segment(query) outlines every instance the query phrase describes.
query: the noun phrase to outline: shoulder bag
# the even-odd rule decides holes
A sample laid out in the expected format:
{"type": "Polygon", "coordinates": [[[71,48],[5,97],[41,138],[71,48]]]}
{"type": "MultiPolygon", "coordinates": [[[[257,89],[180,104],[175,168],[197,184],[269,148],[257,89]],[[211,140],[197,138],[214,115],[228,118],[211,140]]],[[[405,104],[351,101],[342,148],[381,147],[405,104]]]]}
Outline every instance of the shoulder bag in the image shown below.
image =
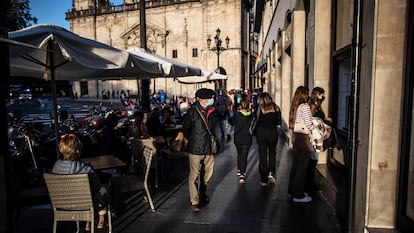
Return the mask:
{"type": "Polygon", "coordinates": [[[256,135],[257,124],[259,119],[260,113],[260,108],[258,108],[256,113],[253,117],[250,122],[249,128],[249,132],[252,136],[256,135]]]}
{"type": "Polygon", "coordinates": [[[302,122],[296,122],[294,126],[294,128],[293,132],[301,134],[306,134],[307,136],[310,132],[306,125],[302,122]]]}

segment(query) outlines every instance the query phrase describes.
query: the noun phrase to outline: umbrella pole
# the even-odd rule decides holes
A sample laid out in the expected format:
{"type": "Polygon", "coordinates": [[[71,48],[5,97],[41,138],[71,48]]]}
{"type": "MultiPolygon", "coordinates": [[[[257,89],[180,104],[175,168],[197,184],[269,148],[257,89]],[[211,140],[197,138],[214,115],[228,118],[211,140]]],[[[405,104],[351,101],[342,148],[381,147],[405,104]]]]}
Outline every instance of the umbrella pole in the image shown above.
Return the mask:
{"type": "Polygon", "coordinates": [[[56,88],[55,71],[53,56],[52,51],[52,43],[54,43],[54,40],[50,40],[48,43],[48,56],[50,63],[51,82],[52,94],[53,103],[54,123],[54,129],[56,141],[55,140],[56,154],[56,158],[59,159],[58,140],[59,140],[58,135],[58,127],[59,129],[58,120],[57,100],[56,88]]]}
{"type": "Polygon", "coordinates": [[[59,159],[58,140],[59,140],[58,135],[58,127],[59,129],[58,118],[57,101],[56,86],[56,82],[54,72],[54,68],[51,68],[51,80],[53,104],[54,118],[54,129],[56,140],[55,147],[56,145],[56,158],[59,159]]]}

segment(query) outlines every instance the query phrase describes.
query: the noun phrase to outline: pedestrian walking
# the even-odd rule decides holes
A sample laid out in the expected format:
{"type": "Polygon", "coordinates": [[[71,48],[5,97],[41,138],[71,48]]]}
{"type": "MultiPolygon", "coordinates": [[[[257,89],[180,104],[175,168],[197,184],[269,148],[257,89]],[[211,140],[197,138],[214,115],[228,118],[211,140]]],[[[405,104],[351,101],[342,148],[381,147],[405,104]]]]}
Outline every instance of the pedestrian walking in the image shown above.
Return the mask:
{"type": "Polygon", "coordinates": [[[313,129],[312,116],[309,103],[309,88],[300,85],[296,90],[291,105],[289,116],[289,128],[293,129],[292,135],[293,151],[293,163],[291,168],[288,192],[293,197],[293,202],[308,202],[312,201],[312,197],[307,193],[305,192],[305,188],[310,186],[306,184],[309,180],[306,177],[308,164],[313,150],[311,142],[311,136],[309,132],[313,129]],[[302,131],[295,129],[296,127],[302,129],[302,131]]]}
{"type": "Polygon", "coordinates": [[[246,181],[247,176],[246,171],[248,154],[252,143],[252,137],[249,131],[249,126],[251,121],[253,117],[253,114],[250,107],[250,103],[246,97],[241,102],[238,109],[234,112],[233,116],[229,120],[230,124],[234,126],[234,143],[236,147],[237,151],[237,174],[239,177],[239,183],[244,184],[246,181]]]}
{"type": "Polygon", "coordinates": [[[267,187],[268,183],[274,184],[276,181],[275,173],[276,175],[276,148],[278,140],[278,132],[277,128],[281,125],[281,112],[279,107],[273,100],[269,93],[265,92],[259,94],[258,99],[258,106],[259,116],[257,124],[256,133],[256,138],[259,150],[259,162],[260,184],[263,187],[267,187]]]}
{"type": "Polygon", "coordinates": [[[193,212],[199,212],[201,207],[209,203],[209,198],[206,194],[206,188],[213,174],[214,160],[214,156],[211,152],[211,137],[210,132],[214,135],[215,115],[214,99],[215,93],[212,89],[202,88],[196,91],[197,100],[191,107],[185,116],[183,124],[183,132],[186,139],[188,140],[187,149],[189,153],[189,162],[190,170],[188,179],[189,185],[189,194],[193,212]],[[209,129],[206,128],[208,124],[209,129]]]}
{"type": "Polygon", "coordinates": [[[231,97],[227,95],[227,92],[224,88],[219,94],[215,102],[215,106],[217,114],[216,115],[219,122],[221,137],[223,140],[226,136],[227,141],[231,141],[231,126],[228,119],[232,117],[233,111],[233,102],[231,97]]]}

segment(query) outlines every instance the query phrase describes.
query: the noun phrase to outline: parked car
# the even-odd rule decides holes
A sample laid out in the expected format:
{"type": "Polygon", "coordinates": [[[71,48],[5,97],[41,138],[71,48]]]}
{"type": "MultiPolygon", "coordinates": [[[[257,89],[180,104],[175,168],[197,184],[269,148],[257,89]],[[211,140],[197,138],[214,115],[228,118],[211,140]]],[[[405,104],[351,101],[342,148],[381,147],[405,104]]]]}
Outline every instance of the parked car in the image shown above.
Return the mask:
{"type": "Polygon", "coordinates": [[[32,98],[32,94],[30,89],[26,89],[22,91],[19,94],[18,99],[22,101],[27,100],[31,100],[32,98]]]}

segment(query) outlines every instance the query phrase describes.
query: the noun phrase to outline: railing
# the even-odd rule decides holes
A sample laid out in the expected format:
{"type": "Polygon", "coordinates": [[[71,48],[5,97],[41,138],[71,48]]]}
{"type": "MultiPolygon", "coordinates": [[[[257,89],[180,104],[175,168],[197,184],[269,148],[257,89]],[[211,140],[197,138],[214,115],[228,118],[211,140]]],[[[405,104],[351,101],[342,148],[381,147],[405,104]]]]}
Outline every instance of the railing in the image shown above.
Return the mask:
{"type": "MultiPolygon", "coordinates": [[[[123,12],[128,11],[134,11],[139,10],[139,1],[134,3],[128,3],[120,5],[99,6],[95,8],[91,5],[90,8],[86,9],[77,10],[74,8],[66,13],[66,20],[83,17],[93,16],[123,12]]],[[[160,0],[156,1],[145,1],[145,8],[153,8],[174,5],[179,4],[183,4],[193,2],[200,2],[200,0],[160,0]]]]}

